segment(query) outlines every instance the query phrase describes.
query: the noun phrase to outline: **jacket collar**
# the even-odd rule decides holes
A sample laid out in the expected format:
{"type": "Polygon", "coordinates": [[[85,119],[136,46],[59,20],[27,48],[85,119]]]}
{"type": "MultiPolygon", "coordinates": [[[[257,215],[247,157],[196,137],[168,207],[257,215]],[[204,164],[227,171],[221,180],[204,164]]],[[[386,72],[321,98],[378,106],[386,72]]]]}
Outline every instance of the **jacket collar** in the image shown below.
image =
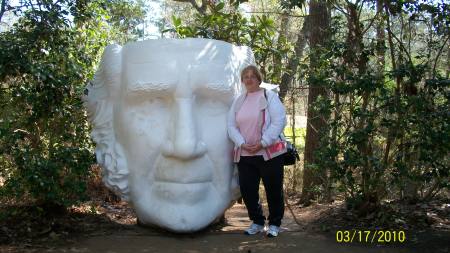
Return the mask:
{"type": "MultiPolygon", "coordinates": [[[[241,94],[237,99],[235,107],[235,112],[238,112],[243,104],[247,95],[247,92],[246,92],[242,94],[241,94]]],[[[266,109],[268,105],[268,100],[267,102],[266,96],[263,96],[259,99],[258,104],[259,110],[264,110],[266,109]]],[[[268,96],[268,92],[266,91],[267,96],[268,96]]]]}

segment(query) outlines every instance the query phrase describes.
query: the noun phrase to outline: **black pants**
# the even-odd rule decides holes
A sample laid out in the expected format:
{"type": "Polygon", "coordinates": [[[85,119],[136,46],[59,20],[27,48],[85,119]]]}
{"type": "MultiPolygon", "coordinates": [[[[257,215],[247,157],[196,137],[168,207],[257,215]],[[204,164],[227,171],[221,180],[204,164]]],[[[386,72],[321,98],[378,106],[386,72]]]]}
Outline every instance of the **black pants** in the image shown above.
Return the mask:
{"type": "Polygon", "coordinates": [[[247,208],[249,217],[255,224],[264,225],[265,220],[259,198],[259,188],[260,180],[262,179],[266,194],[269,210],[269,225],[280,226],[284,213],[283,180],[284,169],[283,164],[283,156],[278,156],[265,162],[262,156],[242,156],[238,164],[240,190],[245,204],[247,208]]]}

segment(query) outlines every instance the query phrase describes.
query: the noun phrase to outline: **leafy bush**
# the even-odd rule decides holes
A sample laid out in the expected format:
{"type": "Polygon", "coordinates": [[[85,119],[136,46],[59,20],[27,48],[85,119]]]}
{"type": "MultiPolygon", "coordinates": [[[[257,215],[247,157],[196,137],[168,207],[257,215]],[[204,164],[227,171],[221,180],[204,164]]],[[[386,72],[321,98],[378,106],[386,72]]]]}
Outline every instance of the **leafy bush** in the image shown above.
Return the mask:
{"type": "MultiPolygon", "coordinates": [[[[21,17],[10,30],[0,33],[0,81],[1,85],[0,96],[0,176],[4,181],[0,189],[2,198],[20,202],[27,201],[45,206],[69,206],[86,199],[86,183],[90,173],[89,169],[94,160],[93,146],[90,140],[86,114],[81,101],[86,81],[91,79],[102,50],[111,39],[117,37],[117,30],[122,31],[125,26],[134,31],[136,27],[128,24],[136,22],[124,22],[124,27],[107,13],[125,13],[128,7],[135,12],[126,17],[140,19],[143,14],[126,1],[94,1],[87,3],[67,0],[57,2],[45,1],[37,8],[22,9],[21,17]]],[[[125,40],[122,35],[118,39],[125,40]]]]}

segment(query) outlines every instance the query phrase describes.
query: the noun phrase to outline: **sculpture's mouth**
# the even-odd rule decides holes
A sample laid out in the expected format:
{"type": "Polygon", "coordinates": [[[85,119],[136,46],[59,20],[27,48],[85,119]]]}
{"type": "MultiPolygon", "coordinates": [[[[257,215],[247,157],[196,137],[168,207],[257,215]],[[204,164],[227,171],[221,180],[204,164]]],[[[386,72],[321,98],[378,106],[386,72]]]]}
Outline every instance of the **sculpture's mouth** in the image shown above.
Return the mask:
{"type": "Polygon", "coordinates": [[[213,172],[214,166],[210,159],[206,155],[192,160],[179,160],[171,158],[167,158],[163,156],[159,156],[156,162],[155,166],[154,177],[154,181],[157,182],[175,184],[195,184],[208,183],[212,181],[213,176],[213,172]]]}
{"type": "Polygon", "coordinates": [[[183,184],[177,183],[159,182],[155,182],[152,187],[152,191],[154,195],[162,201],[161,203],[173,203],[178,205],[183,204],[191,205],[202,201],[209,198],[212,188],[212,183],[193,183],[183,184]]]}

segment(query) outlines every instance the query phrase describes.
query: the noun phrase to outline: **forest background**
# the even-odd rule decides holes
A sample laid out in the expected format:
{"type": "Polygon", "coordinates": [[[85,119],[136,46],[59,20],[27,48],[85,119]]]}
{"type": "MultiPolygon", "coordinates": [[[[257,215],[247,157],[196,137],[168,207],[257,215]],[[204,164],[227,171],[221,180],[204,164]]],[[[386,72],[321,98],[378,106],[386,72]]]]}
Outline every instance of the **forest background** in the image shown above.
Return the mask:
{"type": "MultiPolygon", "coordinates": [[[[81,99],[86,85],[92,78],[106,44],[158,38],[181,38],[196,37],[216,39],[251,47],[267,82],[280,85],[280,95],[291,117],[285,133],[297,146],[302,156],[301,161],[286,169],[285,186],[288,195],[296,198],[295,204],[305,206],[318,202],[344,201],[347,207],[362,216],[381,214],[393,203],[414,204],[449,198],[450,180],[450,105],[450,7],[447,1],[375,0],[332,1],[272,0],[259,1],[181,0],[170,1],[80,0],[2,0],[0,9],[0,201],[2,209],[0,220],[22,213],[18,206],[32,206],[33,212],[43,215],[56,210],[65,210],[89,200],[91,195],[89,185],[101,176],[95,165],[94,146],[89,137],[90,129],[81,99]]],[[[387,221],[398,222],[395,217],[376,215],[387,221]]]]}

